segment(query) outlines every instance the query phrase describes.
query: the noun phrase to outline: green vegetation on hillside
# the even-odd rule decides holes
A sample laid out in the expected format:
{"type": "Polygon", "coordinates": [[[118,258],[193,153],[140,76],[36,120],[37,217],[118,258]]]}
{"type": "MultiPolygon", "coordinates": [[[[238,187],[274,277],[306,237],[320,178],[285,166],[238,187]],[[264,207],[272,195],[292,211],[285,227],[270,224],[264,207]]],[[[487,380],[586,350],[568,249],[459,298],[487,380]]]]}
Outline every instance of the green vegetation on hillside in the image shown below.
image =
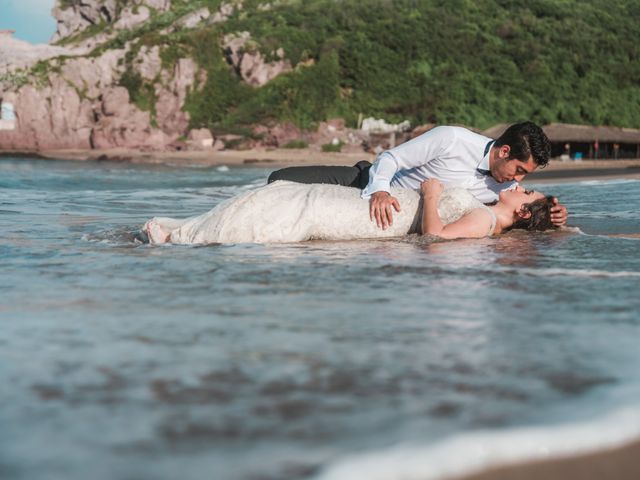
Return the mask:
{"type": "MultiPolygon", "coordinates": [[[[409,118],[415,123],[460,123],[483,128],[496,123],[528,118],[544,124],[553,121],[640,127],[640,3],[630,0],[612,3],[601,0],[576,1],[568,0],[397,0],[340,1],[317,0],[306,2],[292,2],[267,11],[238,16],[224,25],[225,31],[250,31],[266,52],[282,45],[293,62],[309,59],[319,60],[328,49],[338,57],[339,71],[333,85],[323,85],[324,89],[340,91],[340,95],[329,97],[334,104],[313,108],[307,103],[293,106],[306,110],[289,116],[297,120],[311,114],[317,121],[322,112],[340,111],[353,123],[359,112],[394,120],[409,118]]],[[[255,92],[249,102],[257,97],[274,99],[274,104],[252,111],[261,118],[267,110],[283,113],[276,96],[255,92]]],[[[260,2],[245,2],[246,10],[260,2]]]]}
{"type": "MultiPolygon", "coordinates": [[[[122,31],[107,47],[118,48],[137,38],[137,46],[161,44],[163,65],[170,68],[182,56],[192,56],[208,74],[204,89],[191,91],[185,107],[191,114],[192,126],[223,129],[269,121],[291,121],[304,128],[332,116],[342,116],[353,126],[360,113],[396,121],[409,118],[413,123],[455,123],[484,128],[500,122],[530,119],[542,124],[555,121],[640,127],[640,4],[635,0],[621,0],[614,3],[598,0],[283,0],[271,2],[267,9],[265,0],[245,0],[228,21],[160,36],[158,31],[188,12],[207,5],[214,12],[222,2],[216,0],[174,1],[170,13],[153,13],[150,22],[132,31],[122,31]],[[253,46],[274,61],[276,49],[282,47],[295,69],[258,88],[246,86],[227,62],[220,46],[224,34],[250,31],[253,46]]],[[[130,91],[138,87],[136,77],[124,79],[130,91]]],[[[142,104],[149,95],[131,93],[142,104]]],[[[139,84],[149,92],[149,85],[139,84]]]]}

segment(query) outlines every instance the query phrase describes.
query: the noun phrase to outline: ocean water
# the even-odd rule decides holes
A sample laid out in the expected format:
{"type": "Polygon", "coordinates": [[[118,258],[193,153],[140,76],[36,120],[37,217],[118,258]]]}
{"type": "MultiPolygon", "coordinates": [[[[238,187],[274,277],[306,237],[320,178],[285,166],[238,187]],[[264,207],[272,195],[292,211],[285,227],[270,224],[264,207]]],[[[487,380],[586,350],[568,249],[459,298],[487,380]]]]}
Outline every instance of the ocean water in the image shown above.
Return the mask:
{"type": "Polygon", "coordinates": [[[0,162],[0,478],[7,479],[335,479],[443,478],[499,462],[599,448],[640,437],[640,241],[607,235],[640,231],[640,182],[636,180],[574,182],[539,186],[568,205],[573,231],[536,234],[514,233],[492,239],[430,242],[413,237],[384,241],[326,242],[280,245],[148,246],[137,241],[137,228],[152,215],[179,217],[202,213],[224,199],[264,183],[269,171],[263,168],[187,168],[100,162],[81,163],[5,157],[0,162]]]}

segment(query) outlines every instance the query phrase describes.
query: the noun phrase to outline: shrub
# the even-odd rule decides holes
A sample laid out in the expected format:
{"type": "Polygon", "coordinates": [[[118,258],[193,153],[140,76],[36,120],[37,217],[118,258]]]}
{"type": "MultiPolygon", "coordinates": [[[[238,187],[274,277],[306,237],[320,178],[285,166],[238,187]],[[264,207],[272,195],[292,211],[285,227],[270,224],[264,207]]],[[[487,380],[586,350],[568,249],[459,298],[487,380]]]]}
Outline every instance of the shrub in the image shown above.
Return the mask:
{"type": "Polygon", "coordinates": [[[127,88],[131,101],[141,110],[150,112],[152,121],[155,121],[156,114],[155,107],[157,99],[153,85],[143,81],[143,80],[140,74],[130,69],[127,69],[120,79],[119,85],[127,88]]]}
{"type": "Polygon", "coordinates": [[[344,143],[340,141],[335,143],[330,143],[322,145],[322,151],[325,152],[340,152],[342,147],[344,143]]]}
{"type": "Polygon", "coordinates": [[[287,143],[283,146],[283,148],[294,149],[303,149],[308,147],[308,142],[300,139],[295,139],[297,140],[292,140],[287,143]]]}

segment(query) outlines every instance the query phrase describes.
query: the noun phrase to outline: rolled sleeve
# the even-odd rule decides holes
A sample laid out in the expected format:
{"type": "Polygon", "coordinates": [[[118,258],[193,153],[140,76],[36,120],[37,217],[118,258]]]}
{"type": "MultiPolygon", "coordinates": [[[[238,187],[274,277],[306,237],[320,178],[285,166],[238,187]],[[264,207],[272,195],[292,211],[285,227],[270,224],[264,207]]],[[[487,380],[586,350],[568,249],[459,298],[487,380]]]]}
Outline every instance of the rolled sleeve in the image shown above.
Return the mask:
{"type": "Polygon", "coordinates": [[[368,198],[377,191],[390,191],[390,185],[395,175],[399,172],[421,167],[444,154],[456,142],[457,132],[455,127],[440,126],[433,129],[420,136],[380,154],[369,173],[369,182],[367,186],[362,192],[362,198],[368,198]]]}
{"type": "Polygon", "coordinates": [[[373,193],[380,192],[378,191],[390,192],[390,181],[379,180],[378,181],[369,183],[366,188],[362,190],[361,198],[365,199],[369,199],[373,193]]]}
{"type": "Polygon", "coordinates": [[[384,151],[378,158],[371,168],[369,174],[369,182],[365,189],[362,189],[361,198],[366,199],[370,198],[371,195],[379,191],[390,192],[390,187],[391,181],[398,169],[397,161],[389,151],[384,151]]]}

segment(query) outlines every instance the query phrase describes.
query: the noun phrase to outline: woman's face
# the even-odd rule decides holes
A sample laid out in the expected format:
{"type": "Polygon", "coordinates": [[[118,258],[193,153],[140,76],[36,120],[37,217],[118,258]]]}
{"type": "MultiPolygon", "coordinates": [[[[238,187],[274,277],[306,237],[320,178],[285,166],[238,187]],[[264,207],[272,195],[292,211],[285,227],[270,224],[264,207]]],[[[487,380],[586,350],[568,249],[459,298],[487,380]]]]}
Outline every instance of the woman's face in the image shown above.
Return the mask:
{"type": "Polygon", "coordinates": [[[526,190],[521,186],[518,185],[515,189],[503,191],[499,193],[499,200],[503,203],[511,207],[515,210],[520,210],[523,204],[530,203],[546,197],[543,193],[531,190],[526,190]]]}

